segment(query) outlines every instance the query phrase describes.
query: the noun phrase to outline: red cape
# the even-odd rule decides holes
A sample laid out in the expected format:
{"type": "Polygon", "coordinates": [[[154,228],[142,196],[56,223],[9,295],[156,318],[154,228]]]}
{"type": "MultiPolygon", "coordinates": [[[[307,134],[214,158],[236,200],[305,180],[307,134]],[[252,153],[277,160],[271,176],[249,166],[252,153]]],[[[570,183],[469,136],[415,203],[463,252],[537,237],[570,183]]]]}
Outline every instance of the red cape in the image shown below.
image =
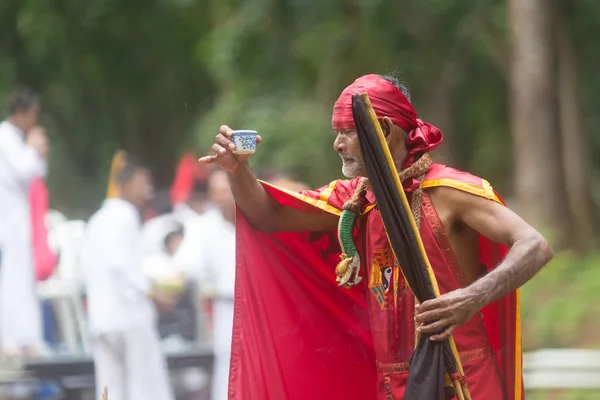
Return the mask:
{"type": "MultiPolygon", "coordinates": [[[[229,395],[231,400],[327,400],[332,399],[365,400],[376,399],[376,369],[367,313],[365,289],[360,285],[350,290],[337,287],[334,270],[339,260],[339,249],[335,232],[318,234],[302,233],[284,233],[264,235],[252,229],[239,211],[237,217],[237,255],[236,290],[229,395]]],[[[505,377],[507,400],[522,400],[520,323],[518,305],[518,291],[486,307],[483,311],[489,338],[505,377]]],[[[340,207],[354,189],[354,181],[337,181],[322,189],[300,195],[265,184],[265,188],[282,204],[308,211],[341,214],[340,207]]],[[[435,164],[424,182],[423,187],[449,186],[501,202],[487,181],[435,164]]],[[[506,253],[506,248],[481,237],[482,263],[493,269],[506,253]]]]}

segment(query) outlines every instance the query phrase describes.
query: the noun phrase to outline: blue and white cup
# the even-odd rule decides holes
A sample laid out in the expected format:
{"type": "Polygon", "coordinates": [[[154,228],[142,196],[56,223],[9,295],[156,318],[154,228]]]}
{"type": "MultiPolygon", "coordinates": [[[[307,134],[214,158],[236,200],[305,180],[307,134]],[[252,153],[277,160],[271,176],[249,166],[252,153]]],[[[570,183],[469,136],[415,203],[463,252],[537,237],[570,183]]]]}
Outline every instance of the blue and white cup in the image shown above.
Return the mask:
{"type": "Polygon", "coordinates": [[[232,132],[232,136],[231,140],[235,145],[236,149],[232,152],[235,154],[254,154],[256,150],[257,140],[257,131],[251,130],[236,130],[232,132]]]}

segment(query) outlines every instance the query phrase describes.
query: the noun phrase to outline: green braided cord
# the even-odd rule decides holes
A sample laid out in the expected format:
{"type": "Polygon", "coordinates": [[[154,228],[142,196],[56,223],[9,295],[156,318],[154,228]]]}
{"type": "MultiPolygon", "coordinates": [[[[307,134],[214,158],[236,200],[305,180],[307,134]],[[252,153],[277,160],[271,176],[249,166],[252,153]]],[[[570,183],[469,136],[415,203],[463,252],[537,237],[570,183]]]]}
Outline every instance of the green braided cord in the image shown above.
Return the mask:
{"type": "Polygon", "coordinates": [[[341,215],[339,220],[338,229],[338,240],[342,250],[342,252],[351,258],[358,254],[358,250],[354,241],[353,234],[356,218],[357,220],[357,213],[348,210],[344,210],[341,215]]]}

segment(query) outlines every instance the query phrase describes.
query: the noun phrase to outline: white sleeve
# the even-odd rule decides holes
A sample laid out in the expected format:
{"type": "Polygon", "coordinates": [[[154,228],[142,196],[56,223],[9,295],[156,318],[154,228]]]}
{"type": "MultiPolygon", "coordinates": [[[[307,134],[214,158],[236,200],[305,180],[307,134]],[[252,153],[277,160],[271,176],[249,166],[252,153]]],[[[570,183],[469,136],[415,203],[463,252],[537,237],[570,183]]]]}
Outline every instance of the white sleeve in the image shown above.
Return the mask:
{"type": "Polygon", "coordinates": [[[36,150],[22,142],[20,138],[10,132],[0,132],[0,156],[5,162],[9,169],[13,171],[14,175],[19,182],[27,183],[38,177],[46,176],[46,161],[38,154],[36,150]]]}

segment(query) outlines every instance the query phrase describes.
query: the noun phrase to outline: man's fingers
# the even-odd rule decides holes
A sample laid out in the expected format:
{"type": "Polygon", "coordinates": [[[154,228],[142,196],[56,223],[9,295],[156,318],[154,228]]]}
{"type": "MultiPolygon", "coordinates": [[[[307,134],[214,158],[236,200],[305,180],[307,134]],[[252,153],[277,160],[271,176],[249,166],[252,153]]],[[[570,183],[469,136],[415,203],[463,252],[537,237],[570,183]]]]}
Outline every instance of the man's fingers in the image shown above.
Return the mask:
{"type": "Polygon", "coordinates": [[[438,308],[440,308],[445,305],[445,300],[442,298],[438,298],[434,299],[428,300],[420,304],[415,306],[415,310],[420,314],[426,311],[438,308]]]}
{"type": "Polygon", "coordinates": [[[415,319],[416,324],[421,324],[426,322],[431,321],[439,320],[447,316],[447,309],[433,309],[433,310],[422,312],[418,314],[416,314],[415,319]]]}
{"type": "Polygon", "coordinates": [[[198,162],[205,164],[211,164],[215,162],[217,158],[217,156],[216,155],[212,155],[210,156],[206,156],[199,158],[198,162]]]}
{"type": "Polygon", "coordinates": [[[261,143],[262,141],[262,139],[260,135],[257,135],[256,141],[257,139],[257,145],[261,143]]]}
{"type": "Polygon", "coordinates": [[[434,334],[446,329],[451,323],[452,322],[448,319],[444,319],[437,321],[430,324],[424,325],[419,326],[417,329],[418,332],[424,334],[434,334]]]}
{"type": "Polygon", "coordinates": [[[219,145],[225,149],[228,149],[232,151],[236,148],[234,143],[222,134],[218,134],[216,137],[216,141],[219,145]]]}
{"type": "Polygon", "coordinates": [[[452,334],[456,328],[456,325],[450,325],[444,332],[430,337],[430,340],[435,341],[442,341],[448,339],[452,334]]]}
{"type": "Polygon", "coordinates": [[[222,125],[219,130],[222,135],[228,138],[231,138],[232,134],[232,129],[226,125],[222,125]]]}
{"type": "Polygon", "coordinates": [[[226,149],[221,146],[220,145],[215,143],[215,144],[212,145],[212,150],[218,155],[222,155],[226,154],[226,149]]]}

